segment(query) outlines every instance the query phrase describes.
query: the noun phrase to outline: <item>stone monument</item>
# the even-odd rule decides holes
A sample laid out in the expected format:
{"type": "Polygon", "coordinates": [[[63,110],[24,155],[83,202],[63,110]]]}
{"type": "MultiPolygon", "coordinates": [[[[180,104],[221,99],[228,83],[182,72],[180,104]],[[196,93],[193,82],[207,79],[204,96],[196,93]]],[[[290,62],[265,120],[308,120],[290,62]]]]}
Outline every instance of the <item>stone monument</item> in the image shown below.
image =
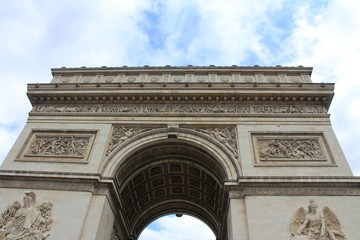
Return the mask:
{"type": "Polygon", "coordinates": [[[49,84],[29,84],[27,95],[33,107],[23,130],[0,168],[0,239],[99,240],[136,240],[147,225],[157,218],[167,214],[188,214],[198,218],[210,227],[218,240],[262,240],[266,239],[289,240],[333,240],[358,239],[360,234],[357,224],[360,213],[360,179],[353,176],[331,126],[328,110],[334,94],[334,83],[313,83],[311,79],[312,67],[241,67],[237,66],[221,67],[216,66],[196,67],[190,65],[186,67],[142,67],[58,68],[52,69],[53,78],[49,84]]]}

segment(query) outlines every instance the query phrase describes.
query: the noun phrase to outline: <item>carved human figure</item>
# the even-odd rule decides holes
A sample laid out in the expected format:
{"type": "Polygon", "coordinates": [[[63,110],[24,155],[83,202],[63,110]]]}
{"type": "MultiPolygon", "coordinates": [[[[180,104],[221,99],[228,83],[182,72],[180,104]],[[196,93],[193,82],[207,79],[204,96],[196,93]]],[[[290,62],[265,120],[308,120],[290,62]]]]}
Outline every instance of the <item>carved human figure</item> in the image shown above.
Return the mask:
{"type": "Polygon", "coordinates": [[[319,239],[319,235],[321,237],[325,235],[325,226],[324,217],[322,213],[323,212],[317,212],[317,204],[313,203],[315,202],[311,200],[308,206],[308,212],[306,215],[305,220],[303,223],[296,232],[298,235],[302,235],[303,231],[307,226],[308,230],[308,231],[305,232],[309,239],[319,239]]]}
{"type": "Polygon", "coordinates": [[[340,228],[340,223],[336,216],[328,207],[324,207],[321,211],[317,211],[318,206],[313,200],[309,200],[308,211],[305,216],[305,211],[303,208],[299,208],[293,218],[291,226],[292,234],[291,240],[340,240],[346,239],[345,234],[341,232],[340,228]],[[341,237],[339,239],[335,236],[341,237]],[[299,227],[299,223],[302,223],[299,227]],[[298,226],[296,230],[296,226],[298,226]]]}
{"type": "Polygon", "coordinates": [[[3,229],[0,230],[0,240],[40,240],[44,239],[49,235],[44,236],[42,232],[34,228],[34,226],[38,225],[44,222],[45,220],[41,215],[39,210],[35,206],[36,199],[36,195],[32,192],[26,193],[26,195],[23,199],[23,206],[18,209],[15,214],[13,218],[5,225],[3,229]]]}
{"type": "Polygon", "coordinates": [[[231,134],[229,130],[230,129],[226,129],[220,130],[217,128],[215,128],[212,133],[213,136],[221,143],[227,148],[234,154],[234,157],[237,157],[237,151],[231,144],[229,139],[231,139],[231,134]]]}

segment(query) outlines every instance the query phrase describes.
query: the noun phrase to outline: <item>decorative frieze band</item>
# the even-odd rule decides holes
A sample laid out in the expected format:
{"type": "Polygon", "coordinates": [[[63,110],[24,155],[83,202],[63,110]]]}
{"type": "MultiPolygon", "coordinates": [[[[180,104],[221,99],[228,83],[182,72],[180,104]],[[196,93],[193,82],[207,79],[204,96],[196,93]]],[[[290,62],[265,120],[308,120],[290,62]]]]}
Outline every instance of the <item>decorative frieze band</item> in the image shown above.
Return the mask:
{"type": "Polygon", "coordinates": [[[247,104],[249,105],[233,104],[218,104],[214,105],[208,104],[78,104],[56,105],[40,104],[42,105],[37,105],[32,109],[31,113],[90,113],[94,114],[99,113],[111,114],[111,113],[134,114],[147,114],[176,113],[180,114],[184,113],[197,114],[240,114],[244,115],[263,114],[274,114],[278,115],[293,114],[306,114],[310,115],[319,114],[326,114],[328,109],[323,105],[255,105],[247,104]]]}

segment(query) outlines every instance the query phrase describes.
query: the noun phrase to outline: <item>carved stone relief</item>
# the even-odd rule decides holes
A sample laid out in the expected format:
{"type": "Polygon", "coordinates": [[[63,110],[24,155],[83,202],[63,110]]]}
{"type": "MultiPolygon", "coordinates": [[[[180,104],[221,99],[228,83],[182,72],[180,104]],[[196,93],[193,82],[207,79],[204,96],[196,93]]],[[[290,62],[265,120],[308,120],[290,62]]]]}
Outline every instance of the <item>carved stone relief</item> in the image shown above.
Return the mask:
{"type": "Polygon", "coordinates": [[[226,113],[237,114],[324,114],[328,111],[324,105],[312,105],[308,106],[304,105],[255,105],[223,104],[210,105],[208,104],[85,104],[71,105],[73,104],[65,105],[49,105],[46,104],[42,105],[37,105],[32,109],[31,113],[64,113],[68,112],[75,113],[134,113],[142,114],[157,113],[185,113],[208,114],[222,114],[226,113]]]}
{"type": "Polygon", "coordinates": [[[84,133],[82,132],[53,132],[33,131],[30,137],[27,145],[23,151],[22,155],[20,156],[20,160],[42,160],[65,159],[71,159],[79,161],[86,161],[93,143],[95,136],[95,132],[84,133]]]}
{"type": "Polygon", "coordinates": [[[0,240],[10,240],[14,239],[31,240],[41,240],[47,238],[50,234],[48,233],[51,229],[52,224],[54,220],[52,218],[52,210],[53,204],[50,202],[45,202],[39,205],[36,205],[36,194],[32,192],[26,192],[23,201],[23,206],[20,202],[16,201],[9,205],[5,210],[0,216],[0,240]]]}
{"type": "Polygon", "coordinates": [[[203,132],[217,140],[233,154],[234,158],[238,157],[236,134],[235,128],[208,128],[204,129],[197,129],[197,131],[203,132]]]}
{"type": "Polygon", "coordinates": [[[149,129],[142,128],[138,128],[121,126],[114,126],[111,134],[111,138],[109,141],[105,156],[106,155],[107,156],[117,147],[122,143],[126,141],[132,137],[138,134],[147,130],[149,129]]]}
{"type": "Polygon", "coordinates": [[[341,226],[340,222],[334,212],[329,208],[325,206],[318,210],[318,206],[314,200],[310,200],[309,203],[307,212],[305,212],[305,208],[301,207],[296,211],[292,218],[290,226],[291,234],[290,240],[345,240],[345,234],[341,230],[341,226]]]}
{"type": "Polygon", "coordinates": [[[287,133],[268,134],[254,133],[252,135],[253,146],[256,164],[263,164],[284,163],[288,164],[305,163],[333,163],[326,145],[322,134],[309,134],[287,133]]]}

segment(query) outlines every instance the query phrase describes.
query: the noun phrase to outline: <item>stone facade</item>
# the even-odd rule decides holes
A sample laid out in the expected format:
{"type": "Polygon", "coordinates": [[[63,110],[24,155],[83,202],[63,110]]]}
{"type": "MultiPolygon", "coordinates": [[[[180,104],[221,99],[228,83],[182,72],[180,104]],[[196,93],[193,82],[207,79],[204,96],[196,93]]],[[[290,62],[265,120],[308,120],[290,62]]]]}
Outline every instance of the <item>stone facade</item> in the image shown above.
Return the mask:
{"type": "Polygon", "coordinates": [[[0,212],[0,240],[20,235],[24,239],[87,239],[136,240],[144,228],[153,220],[165,214],[182,213],[198,217],[212,229],[218,240],[305,239],[356,239],[359,234],[355,223],[360,212],[360,179],[353,176],[332,129],[328,112],[334,93],[334,84],[311,83],[311,67],[192,67],[125,67],[118,68],[68,68],[52,69],[53,77],[50,84],[29,84],[27,94],[33,106],[27,123],[0,169],[0,212]],[[37,199],[28,201],[21,204],[21,199],[29,194],[37,199]],[[21,211],[26,213],[22,220],[16,217],[21,211]]]}

